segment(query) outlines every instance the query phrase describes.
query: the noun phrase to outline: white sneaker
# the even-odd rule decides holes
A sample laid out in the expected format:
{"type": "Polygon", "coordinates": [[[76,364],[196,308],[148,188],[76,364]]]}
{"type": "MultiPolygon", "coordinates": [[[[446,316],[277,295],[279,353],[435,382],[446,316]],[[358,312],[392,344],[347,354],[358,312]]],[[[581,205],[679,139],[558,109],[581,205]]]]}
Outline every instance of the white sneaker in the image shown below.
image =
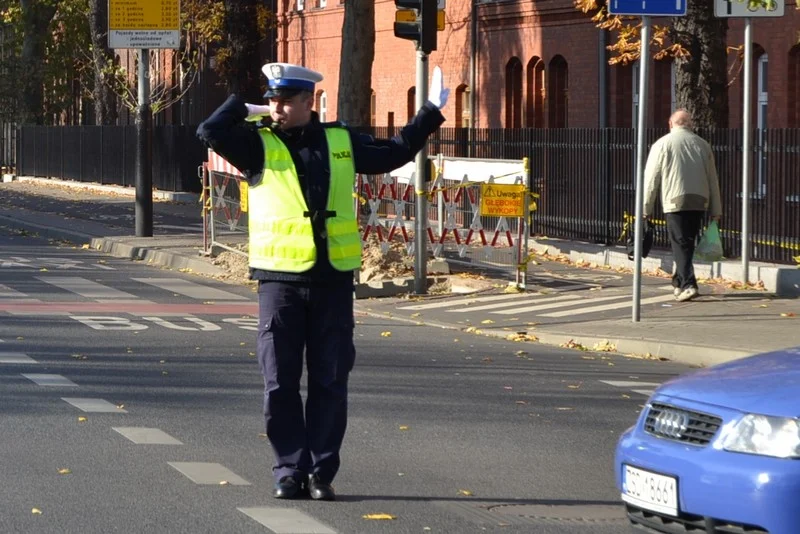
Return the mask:
{"type": "Polygon", "coordinates": [[[674,289],[673,287],[673,293],[676,298],[680,295],[682,291],[679,287],[675,287],[674,289]]]}
{"type": "Polygon", "coordinates": [[[698,296],[698,290],[692,287],[691,287],[682,291],[676,296],[676,300],[680,302],[688,301],[698,296]]]}

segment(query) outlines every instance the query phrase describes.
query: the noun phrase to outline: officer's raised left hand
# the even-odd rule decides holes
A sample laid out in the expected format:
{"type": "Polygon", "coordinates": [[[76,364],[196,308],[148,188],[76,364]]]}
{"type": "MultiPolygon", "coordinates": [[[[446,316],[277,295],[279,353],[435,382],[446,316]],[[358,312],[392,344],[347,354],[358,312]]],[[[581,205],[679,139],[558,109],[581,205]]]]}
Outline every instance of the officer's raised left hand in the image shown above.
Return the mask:
{"type": "Polygon", "coordinates": [[[270,109],[268,105],[261,105],[245,103],[248,113],[248,117],[263,115],[269,115],[270,109]]]}
{"type": "Polygon", "coordinates": [[[429,94],[429,101],[441,110],[446,104],[450,93],[450,89],[444,88],[442,71],[440,67],[436,66],[433,71],[432,79],[429,94]]]}

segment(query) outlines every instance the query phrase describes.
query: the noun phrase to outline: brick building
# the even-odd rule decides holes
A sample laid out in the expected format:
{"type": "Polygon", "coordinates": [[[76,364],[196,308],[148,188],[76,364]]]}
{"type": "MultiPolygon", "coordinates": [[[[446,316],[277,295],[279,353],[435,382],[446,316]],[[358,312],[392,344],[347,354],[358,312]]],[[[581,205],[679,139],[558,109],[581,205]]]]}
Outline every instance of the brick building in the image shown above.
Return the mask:
{"type": "MultiPolygon", "coordinates": [[[[475,127],[631,127],[636,103],[636,66],[608,66],[604,47],[608,34],[596,28],[586,16],[574,9],[572,0],[474,0],[446,0],[446,30],[439,33],[438,50],[431,55],[430,65],[442,65],[447,86],[451,88],[451,101],[445,109],[446,126],[469,126],[472,120],[475,127]],[[474,114],[471,110],[470,92],[474,92],[474,114]]],[[[754,50],[753,115],[754,127],[800,127],[800,47],[798,40],[800,13],[789,0],[782,19],[753,19],[754,50]]],[[[342,0],[279,0],[277,60],[301,64],[320,71],[326,77],[317,90],[317,108],[327,121],[336,117],[343,10],[342,0]]],[[[415,55],[413,43],[393,37],[394,4],[392,0],[376,0],[376,39],[373,72],[373,125],[403,125],[414,112],[415,55]]],[[[652,62],[648,119],[652,125],[664,126],[674,104],[671,61],[652,62]]],[[[741,62],[735,53],[729,53],[731,128],[741,125],[741,62]]],[[[734,48],[743,42],[743,22],[730,20],[729,45],[734,48]]]]}

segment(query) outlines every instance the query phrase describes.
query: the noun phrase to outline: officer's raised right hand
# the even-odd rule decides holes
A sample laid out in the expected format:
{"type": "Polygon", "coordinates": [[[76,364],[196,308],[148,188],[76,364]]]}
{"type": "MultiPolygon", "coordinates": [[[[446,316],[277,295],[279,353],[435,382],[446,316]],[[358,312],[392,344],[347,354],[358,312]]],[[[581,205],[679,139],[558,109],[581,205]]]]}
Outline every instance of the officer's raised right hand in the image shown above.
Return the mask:
{"type": "Polygon", "coordinates": [[[270,109],[268,105],[260,105],[245,103],[248,113],[248,117],[267,115],[271,114],[270,113],[270,109]]]}
{"type": "Polygon", "coordinates": [[[444,88],[442,71],[440,67],[436,66],[433,71],[429,95],[429,101],[434,105],[441,110],[446,104],[451,89],[444,88]]]}

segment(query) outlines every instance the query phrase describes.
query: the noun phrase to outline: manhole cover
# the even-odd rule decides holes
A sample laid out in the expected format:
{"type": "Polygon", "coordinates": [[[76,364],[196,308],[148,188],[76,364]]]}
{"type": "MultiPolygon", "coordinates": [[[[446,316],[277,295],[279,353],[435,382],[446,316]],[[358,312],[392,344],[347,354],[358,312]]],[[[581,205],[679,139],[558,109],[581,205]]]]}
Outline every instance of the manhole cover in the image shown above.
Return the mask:
{"type": "Polygon", "coordinates": [[[490,511],[498,514],[545,520],[576,521],[618,521],[626,518],[623,507],[616,505],[553,505],[531,504],[521,504],[519,505],[500,505],[489,507],[490,511]]]}

